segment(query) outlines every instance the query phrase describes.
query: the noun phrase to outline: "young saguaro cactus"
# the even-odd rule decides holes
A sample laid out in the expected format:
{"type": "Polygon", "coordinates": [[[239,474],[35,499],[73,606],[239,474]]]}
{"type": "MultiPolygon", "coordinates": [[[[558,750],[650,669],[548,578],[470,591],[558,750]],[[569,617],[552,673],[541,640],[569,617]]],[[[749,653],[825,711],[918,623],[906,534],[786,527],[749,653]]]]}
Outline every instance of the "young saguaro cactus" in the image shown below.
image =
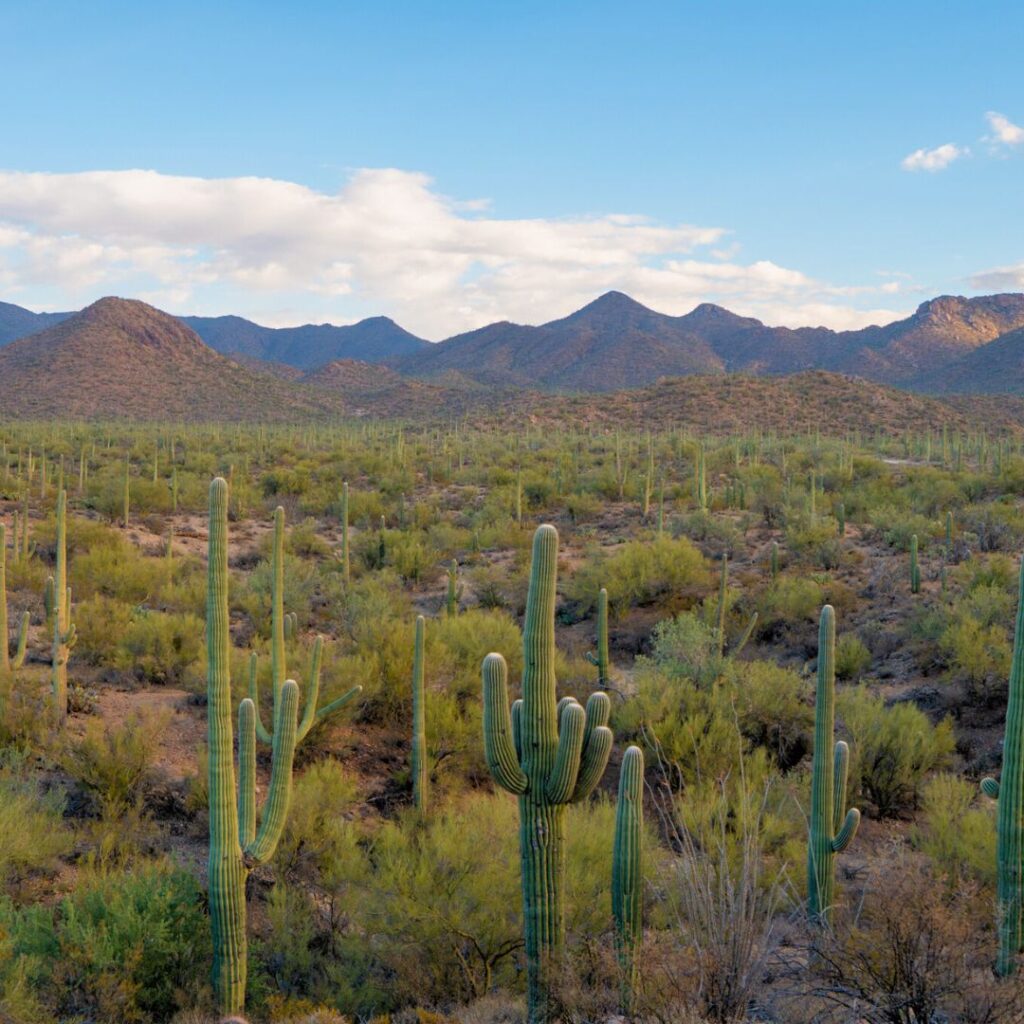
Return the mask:
{"type": "Polygon", "coordinates": [[[342,487],[340,517],[342,541],[341,558],[344,583],[348,584],[350,580],[350,557],[349,534],[349,490],[347,482],[343,482],[342,487]]]}
{"type": "Polygon", "coordinates": [[[915,534],[910,537],[910,572],[911,594],[917,594],[920,592],[921,582],[921,577],[918,553],[918,536],[915,534]]]}
{"type": "Polygon", "coordinates": [[[588,661],[598,669],[598,686],[605,690],[610,684],[608,628],[608,596],[606,588],[601,588],[598,595],[597,612],[597,653],[587,652],[586,657],[588,661]]]}
{"type": "Polygon", "coordinates": [[[483,735],[486,761],[494,781],[519,798],[521,869],[529,1019],[535,1024],[548,1019],[549,964],[558,958],[564,946],[564,899],[566,804],[587,798],[593,792],[606,766],[613,738],[607,725],[611,704],[606,694],[597,691],[588,699],[586,711],[570,696],[557,700],[555,670],[555,618],[558,535],[553,525],[544,524],[535,532],[523,635],[524,657],[521,698],[509,709],[507,693],[507,665],[501,654],[491,653],[483,661],[483,735]]]}
{"type": "Polygon", "coordinates": [[[213,981],[222,1014],[240,1014],[244,1008],[247,968],[247,948],[245,882],[252,868],[269,860],[277,846],[286,819],[291,795],[292,771],[298,721],[298,686],[290,679],[280,687],[275,701],[272,765],[268,796],[258,831],[256,825],[256,715],[254,703],[246,697],[239,706],[239,787],[236,795],[232,726],[227,546],[228,485],[223,478],[215,478],[210,489],[207,602],[209,855],[208,865],[209,899],[213,945],[213,981]]]}
{"type": "Polygon", "coordinates": [[[463,593],[463,587],[458,581],[458,562],[453,559],[446,573],[447,579],[446,606],[446,613],[450,618],[458,615],[458,609],[463,593]]]}
{"type": "Polygon", "coordinates": [[[425,621],[424,616],[420,615],[416,618],[412,683],[412,700],[413,722],[411,752],[411,766],[413,797],[414,806],[421,815],[426,813],[428,799],[429,779],[427,755],[425,708],[425,690],[424,641],[425,621]]]}
{"type": "Polygon", "coordinates": [[[66,492],[62,488],[58,494],[56,513],[56,559],[54,576],[48,579],[48,588],[52,593],[53,606],[52,621],[51,691],[54,704],[55,719],[58,726],[63,726],[67,718],[67,663],[76,639],[75,626],[70,622],[71,591],[67,583],[66,510],[66,492]]]}
{"type": "Polygon", "coordinates": [[[644,760],[640,747],[630,746],[625,753],[620,771],[616,810],[612,873],[612,909],[615,928],[615,943],[622,979],[621,1012],[628,1016],[632,1012],[637,972],[637,959],[643,935],[642,895],[643,801],[644,760]]]}
{"type": "Polygon", "coordinates": [[[1010,674],[1001,777],[998,782],[992,778],[982,779],[981,788],[986,795],[997,800],[997,893],[999,948],[996,969],[997,975],[1006,976],[1016,971],[1020,954],[1024,951],[1024,562],[1021,563],[1014,645],[1010,674]]]}
{"type": "Polygon", "coordinates": [[[824,605],[820,617],[814,748],[812,766],[812,784],[808,847],[808,910],[811,918],[826,925],[831,921],[835,887],[834,866],[835,854],[843,851],[853,839],[860,822],[860,811],[854,808],[846,812],[846,791],[850,748],[842,740],[834,743],[835,667],[835,613],[831,605],[824,605]]]}
{"type": "MultiPolygon", "coordinates": [[[[280,691],[286,677],[286,641],[293,639],[297,632],[297,615],[284,612],[284,553],[285,517],[283,507],[275,509],[272,552],[271,623],[271,666],[273,707],[277,707],[280,701],[280,691]]],[[[355,686],[333,702],[317,710],[320,687],[323,645],[323,637],[316,637],[313,649],[309,681],[306,688],[306,701],[298,727],[296,742],[301,742],[315,724],[336,713],[361,692],[362,686],[355,686]]],[[[269,745],[273,743],[274,720],[269,730],[264,724],[261,716],[256,663],[251,659],[248,692],[254,708],[256,734],[260,742],[269,745]]]]}

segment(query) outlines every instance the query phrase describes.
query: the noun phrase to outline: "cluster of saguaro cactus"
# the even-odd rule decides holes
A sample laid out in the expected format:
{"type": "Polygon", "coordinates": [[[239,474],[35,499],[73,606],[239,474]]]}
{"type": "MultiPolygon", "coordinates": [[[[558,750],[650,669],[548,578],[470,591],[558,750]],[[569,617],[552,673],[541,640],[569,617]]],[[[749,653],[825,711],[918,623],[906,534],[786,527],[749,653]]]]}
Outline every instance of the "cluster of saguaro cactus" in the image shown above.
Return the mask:
{"type": "Polygon", "coordinates": [[[613,736],[607,725],[611,705],[606,693],[593,693],[584,710],[572,697],[556,698],[554,627],[558,541],[555,527],[543,524],[535,533],[523,636],[524,656],[521,699],[509,708],[507,689],[507,665],[501,654],[491,653],[483,660],[483,727],[485,758],[496,783],[519,797],[520,847],[529,1020],[544,1021],[549,1001],[549,964],[558,958],[564,944],[565,815],[567,803],[585,799],[597,786],[610,754],[613,736]]]}
{"type": "Polygon", "coordinates": [[[426,736],[424,641],[425,620],[423,615],[418,615],[416,620],[415,629],[412,683],[412,718],[411,767],[413,802],[416,809],[422,815],[426,813],[429,789],[429,772],[426,736]]]}
{"type": "Polygon", "coordinates": [[[827,924],[831,918],[835,888],[834,865],[835,854],[843,851],[853,839],[860,822],[860,811],[855,809],[846,810],[846,800],[849,748],[844,741],[834,742],[835,698],[835,613],[831,605],[824,605],[820,616],[812,782],[808,844],[808,911],[813,920],[827,924]]]}
{"type": "MultiPolygon", "coordinates": [[[[297,614],[284,612],[284,560],[285,516],[283,508],[279,506],[275,511],[271,563],[272,578],[271,595],[271,679],[273,707],[277,709],[281,698],[281,689],[287,677],[287,641],[293,640],[298,633],[297,614]]],[[[322,708],[317,708],[321,677],[323,638],[317,637],[314,644],[303,712],[297,728],[296,743],[301,742],[316,723],[322,721],[342,708],[361,692],[361,686],[355,686],[340,697],[322,708]]],[[[273,743],[276,726],[276,709],[269,730],[264,724],[260,710],[257,668],[255,653],[250,660],[249,697],[252,702],[256,734],[261,742],[269,745],[273,743]]]]}
{"type": "Polygon", "coordinates": [[[598,595],[597,612],[597,650],[596,655],[592,652],[586,652],[586,659],[598,669],[598,685],[605,690],[610,684],[610,672],[608,630],[608,596],[606,588],[601,588],[598,595]]]}
{"type": "Polygon", "coordinates": [[[71,593],[67,578],[66,513],[66,493],[62,488],[58,494],[56,513],[56,544],[55,573],[47,582],[47,589],[52,595],[51,626],[52,630],[51,679],[51,693],[54,704],[55,719],[59,727],[65,723],[67,716],[67,663],[76,638],[75,626],[71,622],[71,593]]]}
{"type": "Polygon", "coordinates": [[[447,579],[446,604],[446,614],[450,617],[457,615],[464,588],[458,581],[458,563],[453,558],[446,573],[447,579]]]}
{"type": "Polygon", "coordinates": [[[632,1012],[637,970],[637,958],[643,934],[642,897],[643,794],[644,762],[642,751],[637,746],[630,746],[625,753],[620,771],[616,810],[612,873],[612,909],[615,928],[615,944],[622,980],[621,1011],[627,1015],[632,1012]]]}
{"type": "Polygon", "coordinates": [[[999,948],[996,973],[1005,976],[1015,972],[1019,956],[1024,950],[1024,562],[1022,562],[1018,592],[1018,605],[1010,676],[1000,779],[984,778],[981,784],[982,791],[997,801],[997,901],[999,948]]]}
{"type": "Polygon", "coordinates": [[[915,533],[910,540],[910,578],[911,594],[917,594],[920,592],[921,582],[921,577],[918,553],[918,538],[915,533]]]}
{"type": "MultiPolygon", "coordinates": [[[[29,612],[25,612],[21,622],[15,654],[11,656],[9,650],[9,629],[6,584],[6,526],[0,522],[0,677],[11,670],[21,668],[25,659],[27,647],[28,629],[30,619],[29,612]]],[[[17,547],[17,536],[15,532],[14,542],[17,547]]]]}

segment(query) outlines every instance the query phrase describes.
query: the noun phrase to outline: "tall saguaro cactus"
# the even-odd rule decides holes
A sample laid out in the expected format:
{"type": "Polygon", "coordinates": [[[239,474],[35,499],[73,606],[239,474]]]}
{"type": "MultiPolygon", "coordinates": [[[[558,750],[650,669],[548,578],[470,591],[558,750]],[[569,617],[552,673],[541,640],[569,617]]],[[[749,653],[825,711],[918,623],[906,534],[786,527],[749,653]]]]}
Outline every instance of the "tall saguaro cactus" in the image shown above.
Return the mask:
{"type": "Polygon", "coordinates": [[[425,707],[424,631],[425,627],[424,616],[420,615],[416,618],[412,686],[412,702],[413,720],[411,754],[411,769],[414,806],[421,815],[426,814],[429,782],[427,758],[425,707]]]}
{"type": "Polygon", "coordinates": [[[56,559],[54,576],[48,578],[48,590],[53,594],[51,677],[51,689],[54,706],[55,719],[58,726],[63,726],[67,718],[67,663],[76,638],[75,626],[70,622],[71,592],[67,581],[66,513],[66,491],[61,489],[58,494],[56,513],[56,559]]]}
{"type": "Polygon", "coordinates": [[[1002,768],[1000,781],[985,777],[981,784],[983,793],[997,800],[997,884],[999,951],[996,966],[996,973],[1004,977],[1016,971],[1018,958],[1024,950],[1024,562],[1022,562],[1019,586],[1018,604],[1006,716],[1002,768]]]}
{"type": "Polygon", "coordinates": [[[349,490],[347,482],[343,482],[342,488],[340,518],[341,522],[342,543],[341,556],[344,583],[348,584],[350,579],[349,519],[349,490]]]}
{"type": "Polygon", "coordinates": [[[921,578],[919,562],[919,551],[918,536],[915,534],[910,537],[910,574],[911,594],[917,594],[920,592],[921,582],[921,578]]]}
{"type": "MultiPolygon", "coordinates": [[[[280,699],[280,691],[287,673],[286,640],[293,638],[297,631],[297,617],[284,613],[284,553],[285,517],[283,508],[279,506],[275,511],[272,550],[271,625],[271,664],[273,705],[276,709],[280,699]]],[[[323,639],[317,636],[313,649],[309,681],[306,687],[306,701],[298,727],[296,742],[301,742],[315,724],[336,713],[361,692],[362,686],[353,687],[338,699],[317,710],[321,677],[323,639]]],[[[250,665],[248,694],[253,704],[256,734],[261,743],[273,744],[274,720],[268,730],[261,717],[256,666],[254,660],[250,665]]]]}
{"type": "Polygon", "coordinates": [[[642,901],[643,787],[644,761],[641,749],[631,745],[625,753],[620,771],[616,811],[612,874],[612,908],[615,927],[615,942],[622,978],[621,1011],[627,1015],[631,1014],[636,981],[637,959],[643,934],[642,901]]]}
{"type": "Polygon", "coordinates": [[[606,588],[601,588],[598,596],[597,611],[597,653],[587,652],[586,659],[598,669],[598,684],[603,690],[610,685],[608,630],[608,596],[606,588]]]}
{"type": "Polygon", "coordinates": [[[846,790],[850,748],[842,741],[834,742],[835,694],[835,613],[831,605],[824,605],[820,615],[819,643],[811,801],[808,848],[808,911],[811,918],[827,925],[831,919],[835,888],[834,867],[835,854],[843,851],[853,839],[860,822],[860,811],[854,808],[846,812],[846,790]]]}
{"type": "Polygon", "coordinates": [[[606,694],[597,691],[588,699],[586,712],[572,697],[556,698],[554,627],[558,544],[556,528],[545,523],[535,533],[523,636],[524,660],[521,698],[509,709],[507,693],[507,665],[501,654],[491,653],[483,660],[483,728],[485,755],[493,780],[519,798],[521,870],[529,1016],[532,1023],[544,1021],[548,1015],[548,966],[563,950],[566,804],[587,798],[593,792],[606,766],[613,738],[607,725],[611,704],[606,694]]]}
{"type": "Polygon", "coordinates": [[[208,576],[207,594],[209,853],[208,874],[214,960],[213,980],[222,1013],[239,1015],[244,1008],[247,968],[247,948],[245,883],[251,869],[271,858],[282,833],[290,801],[298,708],[298,689],[294,681],[285,681],[275,699],[272,765],[269,791],[260,826],[256,827],[256,717],[254,703],[246,697],[239,706],[239,787],[236,795],[231,706],[227,544],[228,485],[224,479],[216,478],[210,487],[208,576]]]}

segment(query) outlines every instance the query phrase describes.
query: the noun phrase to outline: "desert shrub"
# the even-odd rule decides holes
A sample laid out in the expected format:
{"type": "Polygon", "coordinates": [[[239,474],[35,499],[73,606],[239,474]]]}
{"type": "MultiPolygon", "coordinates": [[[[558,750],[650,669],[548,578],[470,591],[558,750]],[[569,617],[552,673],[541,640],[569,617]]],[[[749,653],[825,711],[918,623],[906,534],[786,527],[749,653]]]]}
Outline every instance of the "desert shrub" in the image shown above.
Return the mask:
{"type": "Polygon", "coordinates": [[[599,551],[593,552],[586,562],[567,582],[566,593],[584,615],[595,606],[599,589],[607,588],[610,607],[619,613],[632,605],[647,605],[669,596],[677,603],[693,603],[709,585],[709,575],[703,557],[688,539],[662,536],[649,541],[630,541],[610,553],[599,551]]]}
{"type": "MultiPolygon", "coordinates": [[[[318,582],[316,565],[286,551],[283,562],[283,597],[285,610],[298,616],[300,626],[308,622],[318,582]]],[[[271,616],[271,600],[273,576],[271,561],[261,561],[245,581],[245,585],[238,597],[238,603],[250,616],[262,634],[269,636],[271,616]]]]}
{"type": "Polygon", "coordinates": [[[812,519],[808,518],[799,520],[788,525],[786,531],[786,547],[798,557],[823,569],[834,569],[841,563],[842,547],[837,536],[834,522],[829,519],[812,519]]]}
{"type": "Polygon", "coordinates": [[[103,595],[134,605],[153,600],[173,578],[174,566],[161,558],[146,558],[126,539],[118,537],[117,542],[108,546],[94,547],[84,554],[69,559],[69,577],[75,600],[83,600],[96,595],[103,595]]]}
{"type": "Polygon", "coordinates": [[[931,537],[940,531],[937,522],[922,515],[909,512],[886,505],[869,511],[869,521],[876,537],[893,549],[901,551],[909,550],[911,536],[917,535],[922,551],[926,548],[931,537]]]}
{"type": "Polygon", "coordinates": [[[673,521],[672,528],[673,535],[687,537],[704,545],[706,550],[715,555],[728,554],[730,557],[743,548],[744,538],[743,532],[730,520],[717,517],[704,511],[698,511],[673,521]]]}
{"type": "Polygon", "coordinates": [[[0,770],[0,885],[6,885],[28,872],[49,871],[54,869],[60,856],[69,852],[74,838],[63,825],[64,796],[57,790],[42,795],[34,783],[23,778],[23,758],[9,754],[0,770]]]}
{"type": "Polygon", "coordinates": [[[837,677],[844,680],[858,680],[870,666],[872,660],[870,652],[864,643],[856,634],[848,633],[841,635],[836,641],[835,668],[837,677]]]}
{"type": "Polygon", "coordinates": [[[74,603],[73,618],[76,628],[77,641],[74,651],[75,659],[81,658],[88,664],[96,666],[115,666],[123,639],[132,622],[134,607],[126,602],[101,594],[96,594],[91,597],[74,603]]]}
{"type": "Polygon", "coordinates": [[[159,736],[166,723],[166,716],[135,714],[120,725],[93,720],[86,721],[82,738],[68,740],[62,759],[65,769],[93,798],[102,816],[117,817],[140,804],[149,779],[159,736]]]}
{"type": "Polygon", "coordinates": [[[870,799],[879,817],[893,817],[918,806],[921,787],[929,772],[948,766],[955,747],[952,725],[948,718],[934,727],[926,715],[912,703],[899,703],[887,708],[882,698],[872,696],[863,686],[841,693],[838,699],[839,712],[852,737],[850,776],[854,786],[870,799]]]}
{"type": "Polygon", "coordinates": [[[1006,689],[1012,653],[1011,646],[1004,628],[992,625],[986,627],[968,615],[957,616],[946,628],[940,637],[939,646],[954,677],[964,681],[971,692],[990,699],[1006,689]]]}
{"type": "Polygon", "coordinates": [[[710,684],[722,673],[724,660],[719,653],[718,640],[714,629],[693,613],[687,612],[657,624],[652,635],[652,650],[651,659],[660,671],[672,679],[685,679],[700,685],[710,684]]]}
{"type": "Polygon", "coordinates": [[[854,1019],[872,1024],[905,1024],[909,1021],[956,1021],[965,1024],[988,1024],[1019,1019],[1024,1009],[1024,987],[1018,981],[996,982],[990,968],[995,959],[995,930],[988,925],[996,913],[990,895],[969,886],[936,888],[933,877],[908,857],[877,877],[855,914],[841,916],[832,932],[820,932],[810,963],[809,987],[827,1006],[816,1020],[843,1022],[854,1019]]]}
{"type": "Polygon", "coordinates": [[[183,681],[185,674],[191,670],[199,677],[204,671],[205,655],[205,626],[202,620],[192,614],[167,614],[149,611],[136,613],[130,626],[124,634],[122,642],[127,667],[131,666],[137,679],[156,683],[179,684],[183,681]]]}
{"type": "Polygon", "coordinates": [[[57,1009],[63,1019],[88,1019],[110,1024],[169,1020],[180,1006],[194,1004],[208,973],[209,927],[202,909],[202,893],[190,873],[161,864],[149,864],[129,872],[102,873],[88,877],[54,909],[40,919],[26,914],[15,918],[14,944],[20,954],[45,960],[37,981],[45,1001],[57,1009]]]}
{"type": "Polygon", "coordinates": [[[969,781],[949,773],[940,772],[928,779],[922,786],[921,811],[915,831],[915,842],[953,886],[965,878],[972,878],[986,884],[995,884],[996,838],[993,803],[980,799],[977,787],[969,781]]]}
{"type": "Polygon", "coordinates": [[[795,577],[781,576],[760,595],[757,605],[759,614],[758,633],[763,636],[772,636],[783,627],[815,621],[825,600],[825,588],[814,579],[803,576],[795,577]]]}
{"type": "Polygon", "coordinates": [[[1024,518],[1015,505],[992,502],[985,504],[968,506],[959,513],[958,522],[962,529],[976,537],[979,549],[984,552],[1013,551],[1018,550],[1024,541],[1024,518]]]}

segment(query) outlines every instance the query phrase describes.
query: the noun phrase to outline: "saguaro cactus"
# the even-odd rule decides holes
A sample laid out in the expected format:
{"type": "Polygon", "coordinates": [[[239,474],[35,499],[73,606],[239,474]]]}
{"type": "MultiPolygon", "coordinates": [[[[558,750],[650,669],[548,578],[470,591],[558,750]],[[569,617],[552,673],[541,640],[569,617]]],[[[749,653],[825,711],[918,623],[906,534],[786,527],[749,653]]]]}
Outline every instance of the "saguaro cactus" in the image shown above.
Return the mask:
{"type": "Polygon", "coordinates": [[[589,662],[598,668],[598,684],[603,690],[610,685],[608,630],[608,596],[606,588],[601,588],[598,596],[597,611],[597,653],[587,652],[586,657],[589,662]]]}
{"type": "Polygon", "coordinates": [[[458,562],[453,559],[447,571],[446,613],[450,618],[458,615],[458,608],[463,592],[463,587],[458,581],[458,562]]]}
{"type": "Polygon", "coordinates": [[[918,538],[915,533],[910,540],[910,572],[911,594],[917,594],[920,592],[921,578],[918,554],[918,538]]]}
{"type": "Polygon", "coordinates": [[[54,576],[49,578],[48,586],[53,596],[51,678],[51,687],[56,723],[61,727],[67,720],[67,663],[76,638],[75,626],[70,622],[71,591],[67,583],[66,526],[66,493],[62,488],[58,494],[56,513],[56,560],[54,576]]]}
{"type": "Polygon", "coordinates": [[[846,811],[846,791],[850,748],[842,741],[834,742],[835,664],[835,613],[831,605],[824,605],[820,617],[814,748],[812,767],[812,783],[808,849],[808,910],[811,918],[826,925],[830,922],[834,898],[834,856],[850,844],[859,826],[860,812],[856,808],[846,811]]]}
{"type": "Polygon", "coordinates": [[[1006,717],[1002,767],[1000,781],[985,777],[981,784],[983,792],[997,801],[997,884],[999,951],[996,966],[997,975],[1005,976],[1015,972],[1018,958],[1024,949],[1024,562],[1022,562],[1018,594],[1018,604],[1006,717]]]}
{"type": "Polygon", "coordinates": [[[340,518],[341,522],[342,545],[341,556],[343,576],[345,583],[349,583],[350,577],[349,523],[349,490],[347,482],[343,482],[342,488],[340,518]]]}
{"type": "MultiPolygon", "coordinates": [[[[0,522],[0,676],[14,669],[19,669],[23,665],[27,649],[28,629],[30,619],[29,612],[25,612],[21,623],[15,655],[12,659],[9,652],[9,629],[6,584],[6,527],[0,522]]],[[[14,534],[15,547],[17,545],[17,530],[14,534]]]]}
{"type": "Polygon", "coordinates": [[[424,639],[425,621],[424,616],[420,615],[416,618],[412,686],[412,699],[413,721],[411,753],[411,766],[413,797],[414,805],[421,815],[426,813],[428,798],[429,778],[427,756],[425,711],[425,698],[424,639]]]}
{"type": "Polygon", "coordinates": [[[620,771],[617,799],[612,874],[612,908],[615,927],[615,942],[622,978],[621,1011],[626,1015],[631,1014],[636,980],[636,963],[643,935],[642,902],[643,786],[644,760],[641,749],[631,745],[625,753],[620,771]]]}
{"type": "Polygon", "coordinates": [[[611,705],[606,693],[593,693],[584,710],[571,696],[556,700],[554,627],[558,542],[557,529],[545,523],[535,533],[523,636],[524,654],[522,696],[509,711],[507,692],[507,665],[501,654],[491,653],[483,660],[483,726],[485,757],[494,781],[519,797],[521,868],[529,1017],[535,1023],[548,1018],[548,964],[561,953],[564,943],[565,805],[585,798],[594,790],[606,766],[613,738],[607,723],[611,705]]]}
{"type": "MultiPolygon", "coordinates": [[[[277,707],[280,701],[280,691],[287,673],[286,641],[294,638],[297,633],[297,615],[284,613],[284,551],[285,517],[283,508],[279,506],[275,511],[272,551],[271,638],[272,706],[277,707]]],[[[306,701],[298,728],[296,742],[301,742],[315,724],[336,713],[362,691],[361,685],[354,687],[333,702],[318,710],[317,705],[320,687],[323,643],[322,637],[316,637],[313,649],[309,680],[306,687],[306,701]]],[[[256,663],[251,661],[249,679],[249,697],[254,707],[256,736],[265,744],[272,745],[274,724],[272,719],[271,730],[265,727],[261,716],[256,663]]]]}
{"type": "Polygon", "coordinates": [[[226,1015],[243,1012],[247,969],[245,882],[251,869],[271,858],[282,833],[290,800],[297,725],[298,687],[290,679],[282,685],[275,700],[272,766],[268,797],[258,831],[256,825],[256,716],[254,703],[246,697],[239,706],[239,788],[236,795],[231,710],[230,655],[227,547],[228,486],[225,480],[217,477],[210,487],[207,605],[209,850],[208,874],[214,960],[213,979],[221,1010],[226,1015]]]}
{"type": "Polygon", "coordinates": [[[773,540],[770,551],[770,565],[771,579],[776,580],[779,574],[779,547],[778,542],[773,540]]]}

